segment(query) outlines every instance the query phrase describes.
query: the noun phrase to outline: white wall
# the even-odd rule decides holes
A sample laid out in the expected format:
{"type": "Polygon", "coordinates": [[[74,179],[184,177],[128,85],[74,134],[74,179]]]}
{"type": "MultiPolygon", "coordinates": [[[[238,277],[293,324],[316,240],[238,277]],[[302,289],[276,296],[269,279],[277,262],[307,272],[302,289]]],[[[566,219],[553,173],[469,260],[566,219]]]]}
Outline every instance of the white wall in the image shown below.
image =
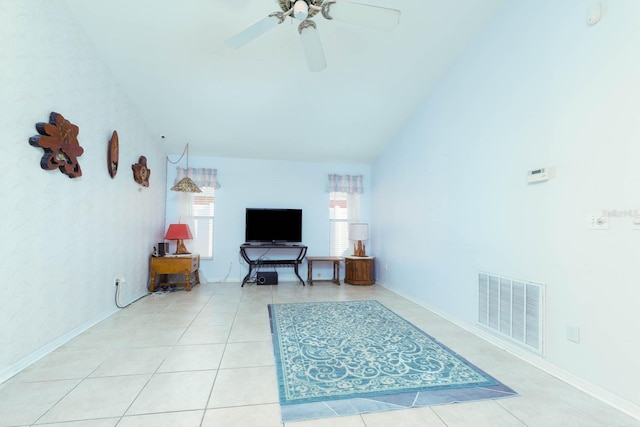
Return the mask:
{"type": "Polygon", "coordinates": [[[103,64],[93,55],[91,46],[65,6],[58,1],[0,1],[0,171],[0,234],[3,240],[0,249],[0,382],[74,335],[114,311],[114,277],[125,277],[120,303],[127,303],[146,291],[149,252],[163,232],[165,181],[164,157],[152,133],[142,125],[140,119],[103,64]],[[35,122],[47,122],[51,111],[59,112],[80,128],[78,139],[85,152],[79,159],[83,175],[72,180],[58,171],[46,171],[39,168],[43,150],[29,145],[28,138],[36,134],[35,122]],[[114,180],[107,173],[107,143],[114,128],[120,133],[120,169],[114,180]],[[143,189],[133,181],[131,167],[141,155],[146,155],[151,173],[150,187],[143,189]]]}
{"type": "MultiPolygon", "coordinates": [[[[323,256],[329,254],[329,197],[326,189],[329,173],[363,175],[362,220],[369,221],[370,191],[370,165],[359,164],[323,163],[189,156],[189,167],[205,167],[218,169],[218,179],[222,187],[215,192],[214,245],[214,260],[201,260],[201,270],[207,280],[214,282],[227,278],[227,281],[241,281],[247,272],[247,264],[239,257],[239,246],[244,242],[245,208],[294,208],[303,210],[303,244],[308,246],[308,255],[323,256]]],[[[176,165],[169,164],[167,174],[167,225],[178,220],[177,204],[178,194],[168,190],[175,183],[176,165]]],[[[279,279],[296,280],[292,268],[278,268],[279,279]]],[[[324,278],[331,277],[332,271],[329,267],[319,266],[313,270],[324,278]]],[[[306,280],[306,263],[300,267],[300,275],[306,280]]],[[[169,155],[170,161],[176,161],[180,154],[169,155]]],[[[271,252],[267,256],[274,260],[279,257],[271,252]]],[[[186,167],[185,158],[179,166],[186,167]]]]}
{"type": "Polygon", "coordinates": [[[587,230],[588,215],[606,210],[640,210],[640,25],[640,2],[629,0],[603,2],[607,8],[599,25],[586,25],[586,9],[592,2],[543,0],[534,2],[509,1],[495,19],[467,51],[375,162],[372,175],[373,195],[372,206],[375,241],[372,250],[378,257],[378,276],[384,283],[461,323],[474,327],[477,317],[477,274],[479,270],[547,284],[546,355],[537,361],[565,373],[639,415],[640,391],[634,378],[640,373],[638,303],[640,296],[640,230],[632,230],[631,217],[612,218],[609,231],[587,230]],[[542,167],[555,167],[557,177],[545,183],[526,185],[526,171],[542,167]],[[577,344],[566,340],[566,326],[579,326],[582,340],[577,344]]]}

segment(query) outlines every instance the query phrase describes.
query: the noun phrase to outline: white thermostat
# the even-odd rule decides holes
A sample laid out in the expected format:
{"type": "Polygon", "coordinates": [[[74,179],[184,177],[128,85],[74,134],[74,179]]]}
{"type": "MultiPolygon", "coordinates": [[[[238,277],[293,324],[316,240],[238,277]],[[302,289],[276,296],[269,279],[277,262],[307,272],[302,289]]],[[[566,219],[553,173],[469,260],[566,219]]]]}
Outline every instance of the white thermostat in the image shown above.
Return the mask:
{"type": "Polygon", "coordinates": [[[532,170],[528,172],[527,178],[527,182],[532,183],[538,182],[545,181],[551,178],[551,170],[548,168],[539,168],[541,169],[532,170]]]}

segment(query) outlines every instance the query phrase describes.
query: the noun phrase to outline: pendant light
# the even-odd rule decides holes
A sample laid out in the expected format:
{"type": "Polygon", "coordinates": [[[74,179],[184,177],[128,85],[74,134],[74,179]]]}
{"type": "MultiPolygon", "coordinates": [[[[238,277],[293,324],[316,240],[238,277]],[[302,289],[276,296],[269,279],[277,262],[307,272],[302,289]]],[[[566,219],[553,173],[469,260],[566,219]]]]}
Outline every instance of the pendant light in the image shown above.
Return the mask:
{"type": "MultiPolygon", "coordinates": [[[[171,189],[173,191],[192,193],[201,193],[202,191],[193,180],[188,177],[184,177],[174,185],[171,189]]],[[[189,145],[187,143],[185,149],[180,158],[175,163],[170,161],[170,162],[175,164],[179,162],[183,158],[186,152],[187,160],[187,166],[186,170],[188,171],[189,167],[189,152],[188,154],[189,145]]]]}

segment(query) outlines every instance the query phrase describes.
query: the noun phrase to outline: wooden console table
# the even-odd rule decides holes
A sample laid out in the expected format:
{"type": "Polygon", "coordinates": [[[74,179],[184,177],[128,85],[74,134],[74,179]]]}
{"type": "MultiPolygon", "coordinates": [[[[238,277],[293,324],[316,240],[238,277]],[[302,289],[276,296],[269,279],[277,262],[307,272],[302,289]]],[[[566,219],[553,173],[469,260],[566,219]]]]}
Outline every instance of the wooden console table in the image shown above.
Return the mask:
{"type": "Polygon", "coordinates": [[[345,275],[344,282],[353,285],[372,285],[375,283],[374,274],[374,257],[367,257],[347,256],[345,259],[345,275]]]}
{"type": "Polygon", "coordinates": [[[149,291],[154,292],[156,284],[156,275],[180,274],[184,274],[186,290],[190,291],[192,287],[190,277],[193,272],[195,276],[195,285],[200,283],[198,268],[199,270],[200,254],[191,254],[187,255],[169,255],[162,257],[150,257],[150,282],[149,291]]]}
{"type": "Polygon", "coordinates": [[[318,281],[330,281],[340,286],[340,264],[344,259],[340,257],[320,256],[321,257],[311,256],[307,256],[306,258],[308,266],[307,283],[313,286],[313,262],[331,262],[333,265],[333,276],[331,280],[315,280],[318,281]]]}

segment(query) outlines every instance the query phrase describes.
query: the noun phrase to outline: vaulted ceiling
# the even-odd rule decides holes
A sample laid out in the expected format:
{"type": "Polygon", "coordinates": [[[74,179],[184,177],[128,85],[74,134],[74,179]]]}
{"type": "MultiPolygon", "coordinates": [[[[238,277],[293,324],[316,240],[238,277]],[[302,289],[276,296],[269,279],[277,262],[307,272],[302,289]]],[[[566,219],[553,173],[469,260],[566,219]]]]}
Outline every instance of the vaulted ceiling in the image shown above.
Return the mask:
{"type": "Polygon", "coordinates": [[[70,9],[93,43],[96,51],[168,153],[180,153],[188,142],[191,155],[293,160],[365,163],[372,161],[382,148],[396,133],[460,54],[496,13],[505,0],[357,0],[362,3],[401,10],[400,23],[392,32],[381,32],[315,17],[328,65],[321,73],[308,71],[295,22],[290,19],[238,50],[225,47],[223,41],[279,8],[275,0],[111,0],[107,1],[67,0],[70,9]]]}

